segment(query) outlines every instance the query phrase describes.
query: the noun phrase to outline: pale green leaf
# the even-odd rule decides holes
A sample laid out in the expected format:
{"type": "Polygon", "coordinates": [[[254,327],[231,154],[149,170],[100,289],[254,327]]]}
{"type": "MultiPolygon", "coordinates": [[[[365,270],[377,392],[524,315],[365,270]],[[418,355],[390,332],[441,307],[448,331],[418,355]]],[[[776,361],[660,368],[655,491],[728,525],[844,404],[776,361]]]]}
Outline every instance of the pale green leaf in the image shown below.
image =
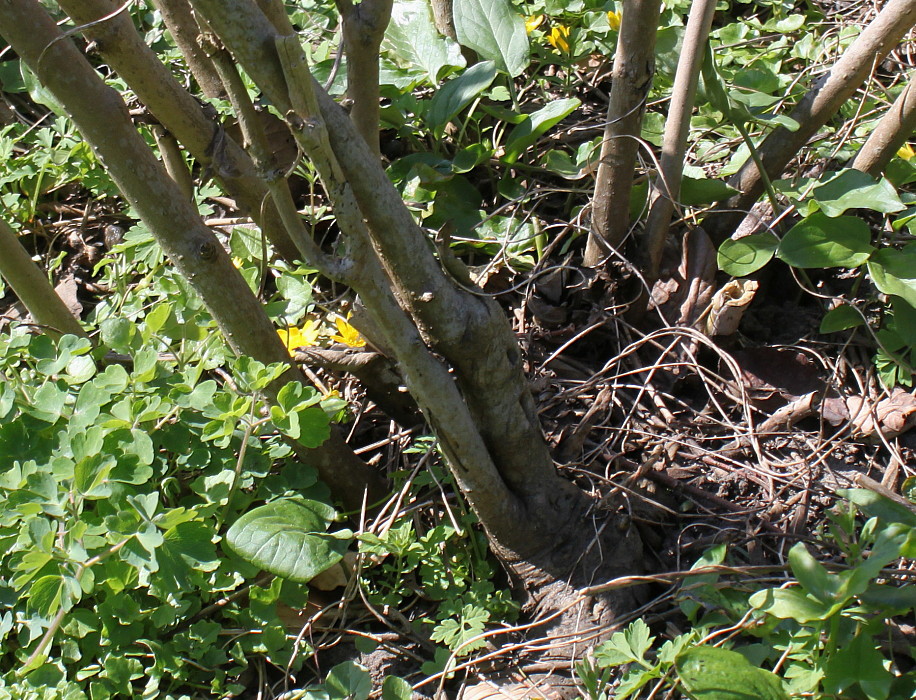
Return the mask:
{"type": "Polygon", "coordinates": [[[482,58],[494,61],[498,70],[514,77],[520,75],[529,64],[529,43],[524,20],[508,0],[454,0],[453,10],[457,37],[460,43],[478,53],[482,58]]]}
{"type": "Polygon", "coordinates": [[[844,216],[832,218],[820,212],[816,212],[795,225],[784,237],[777,248],[776,255],[790,266],[801,268],[818,268],[837,267],[854,268],[864,263],[874,250],[870,244],[871,232],[865,221],[856,217],[844,216]]]}
{"type": "Polygon", "coordinates": [[[382,47],[401,66],[414,68],[420,66],[427,73],[430,83],[435,84],[446,67],[463,67],[466,62],[460,51],[460,46],[453,40],[440,34],[436,29],[430,5],[426,0],[398,0],[394,4],[382,47]]]}
{"type": "Polygon", "coordinates": [[[787,696],[780,680],[775,674],[752,665],[744,656],[737,652],[714,647],[703,646],[689,649],[678,656],[676,663],[677,672],[687,696],[693,700],[748,700],[752,697],[756,700],[787,700],[787,696]]]}

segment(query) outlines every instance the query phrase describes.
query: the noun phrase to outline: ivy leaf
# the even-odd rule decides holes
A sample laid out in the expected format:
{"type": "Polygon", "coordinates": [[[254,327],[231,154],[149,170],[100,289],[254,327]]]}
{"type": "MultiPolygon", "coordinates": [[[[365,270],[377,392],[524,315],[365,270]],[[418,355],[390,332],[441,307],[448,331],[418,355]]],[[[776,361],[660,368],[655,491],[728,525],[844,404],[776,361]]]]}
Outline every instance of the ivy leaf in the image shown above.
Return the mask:
{"type": "Polygon", "coordinates": [[[382,700],[411,700],[413,693],[411,685],[401,678],[394,676],[387,676],[382,683],[382,700]]]}
{"type": "Polygon", "coordinates": [[[844,691],[858,684],[868,698],[888,698],[894,675],[884,667],[885,660],[882,654],[876,650],[874,642],[869,635],[860,633],[849,643],[843,646],[827,660],[824,682],[824,691],[835,696],[846,696],[844,691]]]}
{"type": "Polygon", "coordinates": [[[272,502],[245,513],[231,526],[226,535],[226,544],[238,556],[266,571],[297,582],[307,582],[339,561],[348,547],[350,537],[326,533],[327,528],[335,515],[334,510],[326,504],[306,499],[285,499],[272,502]]]}
{"type": "Polygon", "coordinates": [[[795,225],[783,238],[776,251],[776,256],[793,267],[802,268],[818,268],[837,267],[854,268],[864,263],[875,249],[870,244],[871,233],[867,223],[858,217],[844,216],[832,218],[820,212],[816,212],[795,225]]]}
{"type": "Polygon", "coordinates": [[[753,607],[770,614],[779,619],[792,619],[799,623],[803,623],[825,619],[830,615],[833,606],[821,603],[800,590],[794,589],[767,589],[753,594],[749,599],[749,603],[753,607]]]}
{"type": "Polygon", "coordinates": [[[819,332],[823,334],[832,333],[852,328],[863,325],[865,322],[861,313],[848,304],[842,304],[827,312],[821,322],[819,332]]]}
{"type": "Polygon", "coordinates": [[[529,64],[529,43],[524,20],[514,9],[509,0],[455,0],[453,7],[456,34],[460,43],[476,52],[485,59],[493,61],[498,69],[514,78],[521,74],[529,64]]]}

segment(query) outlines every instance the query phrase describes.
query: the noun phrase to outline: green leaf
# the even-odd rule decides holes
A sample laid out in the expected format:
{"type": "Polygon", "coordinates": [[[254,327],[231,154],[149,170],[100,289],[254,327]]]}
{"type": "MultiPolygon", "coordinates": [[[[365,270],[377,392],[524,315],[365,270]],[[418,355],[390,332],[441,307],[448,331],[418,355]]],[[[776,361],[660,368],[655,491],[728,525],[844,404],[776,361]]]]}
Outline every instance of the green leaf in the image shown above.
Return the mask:
{"type": "Polygon", "coordinates": [[[729,239],[723,242],[719,249],[717,256],[717,264],[721,270],[735,277],[743,277],[753,273],[768,263],[773,256],[779,244],[779,240],[772,233],[764,232],[736,239],[729,239]]]}
{"type": "Polygon", "coordinates": [[[803,543],[798,543],[789,550],[789,562],[793,573],[807,593],[823,603],[827,604],[835,602],[835,596],[838,585],[836,578],[831,576],[827,571],[808,551],[803,543]]]}
{"type": "Polygon", "coordinates": [[[832,333],[864,325],[865,321],[861,313],[849,304],[841,304],[826,313],[820,325],[819,332],[823,334],[832,333]]]}
{"type": "Polygon", "coordinates": [[[682,180],[680,190],[679,201],[683,204],[689,206],[701,206],[725,200],[738,192],[722,180],[706,178],[697,178],[684,176],[682,180]]]}
{"type": "Polygon", "coordinates": [[[826,692],[838,696],[847,696],[846,691],[857,683],[869,700],[882,700],[888,696],[894,676],[885,667],[885,659],[876,648],[875,641],[867,634],[860,631],[851,642],[843,646],[827,660],[823,685],[826,692]]]}
{"type": "Polygon", "coordinates": [[[883,293],[898,296],[905,300],[912,306],[916,307],[916,243],[909,243],[900,249],[888,248],[883,248],[875,252],[868,261],[868,270],[876,287],[883,293]]]}
{"type": "Polygon", "coordinates": [[[779,619],[792,619],[800,623],[826,619],[831,614],[833,606],[823,604],[797,589],[767,589],[753,594],[749,599],[749,604],[753,607],[770,614],[779,619]]]}
{"type": "Polygon", "coordinates": [[[394,676],[387,676],[382,683],[382,700],[411,700],[413,693],[411,685],[401,678],[394,676]]]}
{"type": "Polygon", "coordinates": [[[64,602],[67,594],[67,588],[64,578],[59,575],[48,575],[39,578],[32,583],[29,590],[29,606],[43,617],[49,618],[55,614],[64,602]]]}
{"type": "Polygon", "coordinates": [[[111,471],[117,464],[117,460],[112,455],[96,454],[85,457],[76,463],[74,470],[74,485],[81,494],[90,499],[108,498],[111,493],[111,487],[106,482],[111,471]]]}
{"type": "Polygon", "coordinates": [[[454,0],[453,9],[456,34],[460,43],[478,53],[482,58],[494,61],[498,70],[514,78],[521,74],[529,64],[529,45],[524,20],[515,10],[509,0],[454,0]]]}
{"type": "Polygon", "coordinates": [[[383,46],[400,66],[408,68],[421,67],[426,71],[431,84],[437,83],[444,68],[449,66],[462,67],[467,65],[459,46],[455,41],[440,34],[436,28],[429,3],[425,0],[400,0],[393,5],[390,23],[386,30],[383,46]]]}
{"type": "Polygon", "coordinates": [[[425,117],[428,126],[435,135],[439,136],[447,124],[453,119],[475,99],[484,90],[493,82],[497,73],[496,66],[493,61],[485,61],[475,65],[457,77],[445,83],[436,93],[430,102],[425,117]]]}
{"type": "Polygon", "coordinates": [[[916,515],[910,509],[868,489],[840,489],[838,494],[856,505],[866,514],[871,517],[877,517],[888,523],[899,523],[916,529],[916,515]]]}
{"type": "Polygon", "coordinates": [[[367,669],[351,661],[345,661],[332,668],[327,677],[325,685],[331,699],[366,700],[371,692],[371,678],[367,669]]]}
{"type": "Polygon", "coordinates": [[[325,532],[335,513],[330,506],[316,501],[284,499],[254,509],[244,514],[231,526],[226,535],[226,544],[236,554],[247,561],[271,573],[298,582],[307,582],[339,561],[348,547],[348,541],[325,532]]]}
{"type": "Polygon", "coordinates": [[[679,677],[688,697],[694,700],[789,700],[778,676],[770,672],[752,665],[743,655],[737,652],[714,647],[703,646],[689,649],[678,656],[675,666],[679,677]]]}
{"type": "Polygon", "coordinates": [[[856,217],[846,216],[831,218],[817,211],[804,219],[787,232],[777,248],[776,255],[790,266],[801,268],[815,268],[838,267],[854,268],[864,263],[874,250],[870,244],[871,234],[869,227],[863,220],[856,217]]]}
{"type": "Polygon", "coordinates": [[[839,172],[822,184],[813,189],[809,197],[817,201],[824,213],[831,217],[837,217],[850,208],[868,209],[882,213],[892,213],[904,210],[905,206],[890,183],[885,178],[878,181],[866,173],[851,168],[839,172]]]}
{"type": "Polygon", "coordinates": [[[548,130],[575,110],[581,103],[577,98],[568,98],[551,102],[543,108],[529,115],[512,130],[505,145],[505,154],[502,160],[507,163],[514,163],[521,154],[548,130]]]}
{"type": "Polygon", "coordinates": [[[625,631],[614,633],[611,638],[597,647],[595,651],[595,661],[602,666],[614,666],[634,662],[641,662],[655,638],[650,636],[650,631],[643,619],[636,619],[625,631]]]}

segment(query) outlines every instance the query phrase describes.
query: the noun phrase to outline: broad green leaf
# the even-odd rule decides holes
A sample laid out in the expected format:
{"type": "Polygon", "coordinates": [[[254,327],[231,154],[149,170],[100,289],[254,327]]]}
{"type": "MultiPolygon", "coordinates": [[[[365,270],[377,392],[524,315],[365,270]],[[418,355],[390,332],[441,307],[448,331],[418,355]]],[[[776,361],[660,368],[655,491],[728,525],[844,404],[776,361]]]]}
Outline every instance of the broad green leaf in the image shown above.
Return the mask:
{"type": "Polygon", "coordinates": [[[59,117],[67,117],[67,111],[54,96],[50,90],[43,86],[31,69],[27,66],[25,62],[19,62],[20,69],[23,83],[33,101],[48,108],[59,117]]]}
{"type": "Polygon", "coordinates": [[[505,145],[505,154],[502,160],[507,163],[514,163],[519,156],[541,136],[561,120],[573,112],[581,103],[577,98],[568,98],[551,102],[539,110],[529,115],[512,130],[505,145]]]}
{"type": "Polygon", "coordinates": [[[489,159],[493,153],[492,149],[482,143],[475,143],[457,152],[452,161],[452,171],[457,174],[466,173],[489,159]]]}
{"type": "Polygon", "coordinates": [[[798,543],[789,550],[789,561],[793,574],[807,593],[823,603],[833,603],[838,585],[836,578],[831,576],[828,572],[808,551],[803,543],[798,543]]]}
{"type": "Polygon", "coordinates": [[[473,101],[484,90],[493,82],[497,74],[495,62],[491,61],[485,61],[475,65],[464,72],[459,76],[445,83],[436,93],[430,102],[425,117],[428,126],[436,135],[440,135],[447,124],[473,101]]]}
{"type": "Polygon", "coordinates": [[[819,332],[823,334],[836,332],[864,325],[865,321],[862,314],[849,304],[841,304],[826,313],[820,325],[819,332]]]}
{"type": "Polygon", "coordinates": [[[851,642],[843,646],[827,659],[823,690],[836,697],[859,697],[845,692],[857,684],[870,700],[887,699],[894,676],[886,669],[884,656],[876,649],[876,642],[867,634],[860,632],[851,642]]]}
{"type": "Polygon", "coordinates": [[[523,19],[508,0],[454,0],[453,8],[456,34],[460,43],[478,53],[482,58],[493,61],[498,69],[514,78],[521,74],[529,63],[529,43],[523,19]]]}
{"type": "Polygon", "coordinates": [[[831,612],[833,606],[823,604],[814,599],[797,589],[767,589],[754,594],[748,599],[751,606],[780,619],[792,619],[800,623],[826,619],[831,612]]]}
{"type": "Polygon", "coordinates": [[[877,517],[889,523],[900,523],[916,529],[916,515],[908,508],[872,491],[865,489],[840,489],[837,494],[856,505],[866,514],[871,517],[877,517]]]}
{"type": "Polygon", "coordinates": [[[345,661],[332,668],[327,677],[325,684],[331,699],[348,700],[366,700],[371,692],[371,678],[367,669],[351,661],[345,661]]]}
{"type": "Polygon", "coordinates": [[[778,676],[770,672],[752,665],[741,653],[714,647],[704,646],[689,649],[678,656],[675,667],[688,698],[696,700],[789,700],[778,676]]]}
{"type": "Polygon", "coordinates": [[[736,239],[729,239],[723,242],[719,249],[717,256],[717,263],[719,268],[726,273],[735,277],[743,277],[753,273],[768,263],[773,256],[779,244],[779,240],[769,231],[736,239]]]}
{"type": "Polygon", "coordinates": [[[824,213],[831,217],[837,217],[850,208],[867,209],[883,213],[891,213],[901,211],[906,208],[893,187],[885,178],[878,181],[866,173],[851,168],[838,173],[822,184],[813,189],[809,196],[817,202],[824,213]]]}
{"type": "Polygon", "coordinates": [[[395,676],[387,676],[382,683],[382,700],[411,700],[413,693],[411,685],[407,681],[395,676]]]}
{"type": "Polygon", "coordinates": [[[738,192],[722,180],[706,178],[697,178],[685,176],[682,180],[678,199],[683,204],[689,206],[700,206],[728,199],[738,192]]]}
{"type": "Polygon", "coordinates": [[[906,344],[916,347],[916,307],[910,304],[903,298],[896,296],[891,296],[890,299],[893,312],[893,327],[896,332],[906,344]]]}
{"type": "Polygon", "coordinates": [[[816,212],[795,225],[783,238],[776,251],[776,256],[793,267],[804,268],[818,268],[837,267],[854,268],[864,263],[874,250],[870,243],[871,233],[867,224],[859,217],[843,216],[832,218],[820,212],[816,212]]]}
{"type": "Polygon", "coordinates": [[[349,540],[326,533],[327,528],[334,516],[333,508],[322,503],[306,499],[298,500],[285,499],[276,501],[256,508],[242,515],[229,529],[226,536],[226,543],[232,551],[245,560],[271,573],[298,582],[307,582],[340,560],[347,548],[349,540]]]}
{"type": "Polygon", "coordinates": [[[900,249],[888,248],[883,248],[874,253],[868,261],[868,270],[876,287],[883,293],[901,297],[912,306],[916,307],[916,243],[909,243],[900,249]]]}
{"type": "Polygon", "coordinates": [[[422,67],[426,72],[432,85],[437,83],[444,68],[449,66],[462,67],[467,64],[456,41],[440,34],[436,28],[429,2],[425,0],[399,0],[393,4],[391,19],[387,28],[382,48],[387,50],[395,62],[406,67],[422,67]]]}
{"type": "Polygon", "coordinates": [[[157,334],[164,326],[172,312],[172,306],[167,302],[158,303],[146,316],[145,321],[146,328],[150,334],[157,334]]]}
{"type": "Polygon", "coordinates": [[[97,368],[95,363],[91,356],[83,355],[71,358],[66,367],[67,381],[71,384],[82,384],[86,382],[95,375],[97,368]]]}

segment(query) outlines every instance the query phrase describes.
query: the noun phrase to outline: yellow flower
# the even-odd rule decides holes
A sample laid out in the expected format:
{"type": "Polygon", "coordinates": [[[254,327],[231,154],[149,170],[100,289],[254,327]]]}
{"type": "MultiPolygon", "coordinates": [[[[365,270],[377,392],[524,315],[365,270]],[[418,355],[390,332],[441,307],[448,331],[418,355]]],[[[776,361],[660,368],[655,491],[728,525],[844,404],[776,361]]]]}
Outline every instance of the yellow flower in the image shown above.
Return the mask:
{"type": "Polygon", "coordinates": [[[617,13],[612,11],[608,11],[607,16],[610,27],[614,30],[619,30],[621,23],[621,17],[617,13]]]}
{"type": "Polygon", "coordinates": [[[243,262],[241,258],[237,256],[232,256],[231,261],[234,267],[238,269],[241,268],[242,262],[243,262]]]}
{"type": "Polygon", "coordinates": [[[916,157],[916,152],[910,144],[906,143],[897,151],[897,155],[901,158],[907,161],[911,160],[915,155],[916,157]]]}
{"type": "Polygon", "coordinates": [[[547,37],[547,41],[555,48],[563,52],[568,52],[569,48],[568,39],[570,31],[568,27],[558,24],[551,29],[550,33],[547,37]]]}
{"type": "Polygon", "coordinates": [[[543,23],[544,19],[544,14],[538,15],[533,15],[527,18],[525,22],[525,28],[527,33],[529,34],[536,29],[543,23]]]}
{"type": "Polygon", "coordinates": [[[340,317],[335,318],[335,324],[338,330],[338,334],[331,336],[332,340],[342,343],[350,347],[364,347],[366,342],[355,328],[347,322],[350,317],[349,313],[346,320],[340,317]]]}
{"type": "Polygon", "coordinates": [[[310,319],[305,322],[301,328],[292,326],[285,329],[279,329],[278,333],[281,339],[284,343],[289,351],[293,351],[297,348],[302,347],[310,347],[316,345],[320,331],[315,321],[310,319]]]}

